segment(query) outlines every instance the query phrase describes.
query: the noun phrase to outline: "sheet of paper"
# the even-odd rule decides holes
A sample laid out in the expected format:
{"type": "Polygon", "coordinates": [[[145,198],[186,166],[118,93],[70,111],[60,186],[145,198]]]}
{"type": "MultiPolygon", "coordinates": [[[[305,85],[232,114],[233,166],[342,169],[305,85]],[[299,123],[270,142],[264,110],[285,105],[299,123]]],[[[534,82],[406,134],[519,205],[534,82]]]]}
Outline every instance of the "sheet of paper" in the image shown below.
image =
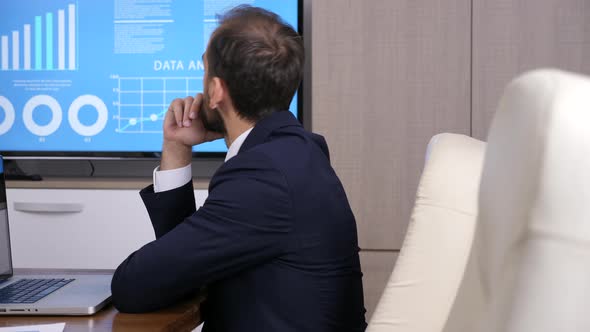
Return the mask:
{"type": "Polygon", "coordinates": [[[56,324],[34,325],[23,326],[7,327],[0,327],[0,332],[63,332],[65,327],[65,323],[54,323],[56,324]]]}

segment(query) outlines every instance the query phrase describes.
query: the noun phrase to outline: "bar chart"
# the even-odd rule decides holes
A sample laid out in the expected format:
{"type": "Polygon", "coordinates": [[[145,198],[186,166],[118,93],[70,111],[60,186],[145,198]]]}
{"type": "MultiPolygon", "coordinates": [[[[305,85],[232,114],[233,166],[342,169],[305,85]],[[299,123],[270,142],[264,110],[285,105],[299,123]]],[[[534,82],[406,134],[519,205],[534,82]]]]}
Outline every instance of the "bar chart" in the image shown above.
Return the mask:
{"type": "Polygon", "coordinates": [[[29,22],[25,22],[19,29],[10,31],[0,31],[0,71],[74,71],[78,69],[77,52],[78,43],[77,22],[77,6],[74,2],[65,7],[55,11],[33,16],[29,22]]]}

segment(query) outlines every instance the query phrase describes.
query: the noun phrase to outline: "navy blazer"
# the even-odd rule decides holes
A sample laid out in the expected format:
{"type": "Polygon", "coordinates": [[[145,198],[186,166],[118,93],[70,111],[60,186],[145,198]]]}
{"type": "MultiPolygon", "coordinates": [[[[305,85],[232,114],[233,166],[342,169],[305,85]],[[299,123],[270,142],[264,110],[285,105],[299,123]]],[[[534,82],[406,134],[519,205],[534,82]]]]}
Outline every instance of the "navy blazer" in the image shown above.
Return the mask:
{"type": "Polygon", "coordinates": [[[203,307],[204,331],[314,331],[362,331],[366,328],[361,269],[359,261],[356,223],[342,185],[330,164],[328,149],[323,137],[306,131],[289,111],[280,111],[260,120],[247,137],[238,154],[220,167],[210,181],[209,194],[203,206],[196,210],[192,182],[173,190],[155,193],[152,186],[142,189],[141,194],[154,227],[156,240],[147,244],[132,254],[117,268],[112,281],[112,298],[117,309],[123,312],[148,312],[168,306],[207,287],[207,299],[203,307]]]}

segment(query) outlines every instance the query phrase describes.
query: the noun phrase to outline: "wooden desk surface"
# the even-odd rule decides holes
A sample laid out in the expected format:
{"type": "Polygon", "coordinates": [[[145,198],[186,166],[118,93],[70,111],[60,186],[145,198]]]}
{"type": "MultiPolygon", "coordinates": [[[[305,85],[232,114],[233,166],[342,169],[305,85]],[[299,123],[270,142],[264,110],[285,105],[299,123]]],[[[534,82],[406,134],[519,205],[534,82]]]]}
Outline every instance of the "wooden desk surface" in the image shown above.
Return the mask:
{"type": "MultiPolygon", "coordinates": [[[[65,331],[90,331],[94,332],[115,331],[191,331],[201,323],[199,307],[204,297],[198,297],[166,309],[155,312],[143,314],[126,314],[118,312],[112,305],[108,305],[96,314],[89,316],[0,316],[0,327],[25,325],[46,324],[66,322],[65,331]]],[[[57,273],[76,274],[92,272],[112,273],[112,271],[98,270],[97,271],[28,269],[18,269],[14,272],[21,274],[33,274],[37,273],[48,274],[57,273]]]]}
{"type": "MultiPolygon", "coordinates": [[[[152,183],[152,178],[123,179],[111,178],[71,178],[47,177],[40,181],[6,181],[6,188],[33,189],[37,188],[41,189],[130,189],[139,190],[152,183]]],[[[209,185],[209,179],[193,178],[194,189],[207,190],[209,185]]]]}

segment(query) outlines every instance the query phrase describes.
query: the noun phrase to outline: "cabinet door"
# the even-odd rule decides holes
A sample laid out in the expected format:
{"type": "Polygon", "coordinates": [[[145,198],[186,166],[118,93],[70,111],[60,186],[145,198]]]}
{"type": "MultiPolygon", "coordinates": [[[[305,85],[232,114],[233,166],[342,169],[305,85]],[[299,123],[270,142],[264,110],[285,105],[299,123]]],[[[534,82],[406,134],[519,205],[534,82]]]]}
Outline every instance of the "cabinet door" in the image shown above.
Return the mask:
{"type": "MultiPolygon", "coordinates": [[[[131,253],[147,243],[155,239],[149,217],[141,200],[137,190],[73,190],[51,189],[8,189],[8,203],[13,264],[17,268],[64,268],[113,269],[131,253]]],[[[208,192],[200,190],[196,192],[197,206],[201,206],[208,192]]]]}
{"type": "Polygon", "coordinates": [[[546,67],[558,68],[590,75],[590,3],[586,0],[523,0],[519,1],[509,0],[473,0],[473,137],[482,140],[487,138],[488,130],[505,86],[516,76],[531,69],[546,67]]]}
{"type": "Polygon", "coordinates": [[[399,254],[397,251],[362,251],[359,253],[363,277],[364,303],[367,311],[365,317],[368,323],[369,322],[374,312],[392,272],[399,254]]]}
{"type": "Polygon", "coordinates": [[[369,1],[347,0],[313,1],[312,16],[312,59],[313,130],[325,136],[330,147],[332,163],[345,187],[358,224],[360,247],[366,249],[399,249],[408,223],[428,141],[433,135],[443,132],[470,134],[470,44],[471,0],[432,1],[428,0],[375,0],[369,1]]]}

